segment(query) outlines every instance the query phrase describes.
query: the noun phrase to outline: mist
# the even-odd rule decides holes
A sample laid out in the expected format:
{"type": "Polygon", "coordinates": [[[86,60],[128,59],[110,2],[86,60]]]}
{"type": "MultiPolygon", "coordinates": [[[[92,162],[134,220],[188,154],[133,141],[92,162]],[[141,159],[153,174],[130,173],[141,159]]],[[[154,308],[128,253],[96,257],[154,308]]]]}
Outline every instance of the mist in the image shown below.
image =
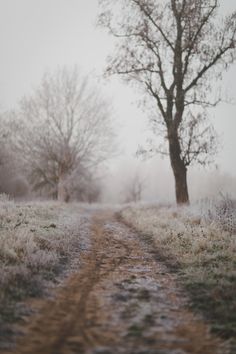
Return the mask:
{"type": "Polygon", "coordinates": [[[18,0],[0,0],[0,293],[0,353],[77,354],[134,354],[179,353],[225,354],[236,353],[236,165],[235,161],[236,141],[236,15],[235,0],[18,0]]]}
{"type": "MultiPolygon", "coordinates": [[[[107,56],[114,47],[114,41],[107,33],[96,25],[99,8],[96,0],[90,0],[83,4],[72,0],[69,7],[65,0],[55,1],[42,1],[36,5],[35,1],[24,0],[19,3],[10,0],[6,2],[0,1],[1,24],[0,39],[2,51],[0,70],[0,103],[2,113],[17,109],[19,103],[23,97],[30,96],[34,89],[38,87],[45,72],[53,72],[61,67],[72,68],[76,65],[83,74],[91,76],[113,106],[113,127],[116,137],[117,152],[115,157],[111,156],[98,174],[98,183],[100,190],[100,201],[116,203],[125,201],[128,186],[137,175],[141,181],[142,187],[141,200],[146,201],[174,202],[174,182],[170,165],[167,159],[162,159],[157,156],[144,161],[135,156],[139,145],[145,146],[147,140],[151,134],[148,118],[148,113],[139,105],[140,97],[139,93],[116,78],[105,79],[103,75],[107,56]]],[[[205,168],[190,167],[188,176],[190,199],[194,200],[222,193],[226,193],[235,196],[236,167],[234,153],[236,147],[235,138],[236,123],[235,116],[234,93],[236,89],[235,77],[236,69],[234,64],[224,75],[222,86],[223,95],[230,103],[222,103],[216,107],[208,110],[211,119],[220,139],[220,147],[212,165],[205,168]]],[[[15,196],[30,194],[31,188],[21,164],[17,162],[12,151],[8,163],[2,171],[2,191],[15,196]]],[[[234,10],[234,1],[228,1],[220,6],[224,14],[234,10]]]]}

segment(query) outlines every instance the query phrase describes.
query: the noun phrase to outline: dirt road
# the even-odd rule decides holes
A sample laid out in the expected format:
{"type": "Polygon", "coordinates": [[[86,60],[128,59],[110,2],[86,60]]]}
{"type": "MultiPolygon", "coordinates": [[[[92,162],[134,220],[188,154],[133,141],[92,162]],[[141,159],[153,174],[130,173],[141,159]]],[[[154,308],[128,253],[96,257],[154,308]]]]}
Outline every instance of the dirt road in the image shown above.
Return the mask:
{"type": "Polygon", "coordinates": [[[142,242],[137,235],[120,222],[111,213],[99,212],[94,217],[92,231],[91,249],[83,254],[79,272],[71,276],[58,291],[56,298],[42,302],[39,314],[32,318],[29,325],[24,330],[26,335],[19,339],[14,354],[70,354],[74,353],[99,354],[182,354],[186,353],[197,354],[217,354],[228,353],[218,340],[209,335],[208,327],[200,320],[196,318],[186,307],[186,300],[182,292],[177,286],[174,275],[170,274],[165,266],[154,259],[151,246],[142,242]]]}

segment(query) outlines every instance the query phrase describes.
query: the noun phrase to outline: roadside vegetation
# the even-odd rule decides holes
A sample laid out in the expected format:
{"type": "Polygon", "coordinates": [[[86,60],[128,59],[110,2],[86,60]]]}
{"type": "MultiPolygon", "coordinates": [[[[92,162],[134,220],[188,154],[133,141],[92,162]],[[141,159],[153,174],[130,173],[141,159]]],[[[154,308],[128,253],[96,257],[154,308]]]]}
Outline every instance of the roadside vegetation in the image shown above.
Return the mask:
{"type": "Polygon", "coordinates": [[[68,205],[52,202],[16,203],[9,200],[6,196],[2,195],[0,201],[0,266],[1,270],[0,275],[0,343],[4,343],[6,338],[12,333],[13,329],[12,324],[30,311],[22,304],[27,298],[41,296],[49,289],[59,282],[61,276],[67,271],[77,269],[79,265],[79,255],[81,251],[89,246],[88,242],[89,218],[85,212],[77,205],[72,204],[68,205]]]}
{"type": "Polygon", "coordinates": [[[126,223],[135,228],[146,241],[152,243],[158,257],[163,259],[173,270],[179,273],[180,279],[191,295],[192,303],[194,308],[201,311],[209,321],[213,330],[225,338],[230,340],[235,349],[236,327],[236,211],[236,202],[227,197],[214,200],[206,200],[192,207],[180,207],[151,205],[130,205],[121,212],[121,217],[126,223]]]}

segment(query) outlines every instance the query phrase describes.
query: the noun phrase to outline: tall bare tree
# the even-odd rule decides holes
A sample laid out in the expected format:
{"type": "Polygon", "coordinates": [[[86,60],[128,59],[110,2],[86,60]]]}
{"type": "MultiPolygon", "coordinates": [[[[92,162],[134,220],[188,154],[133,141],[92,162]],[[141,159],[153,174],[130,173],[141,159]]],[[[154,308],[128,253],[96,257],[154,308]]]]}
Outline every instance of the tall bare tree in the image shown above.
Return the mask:
{"type": "Polygon", "coordinates": [[[23,99],[20,105],[20,109],[17,115],[23,123],[18,145],[24,155],[25,162],[35,189],[45,189],[60,200],[67,201],[72,193],[72,186],[80,183],[80,178],[84,181],[84,176],[93,174],[98,166],[108,157],[111,152],[113,135],[111,124],[111,106],[89,82],[88,78],[84,78],[79,75],[77,70],[60,69],[59,71],[44,76],[40,85],[31,96],[23,99]]]}
{"type": "Polygon", "coordinates": [[[212,95],[215,81],[221,78],[222,74],[235,60],[236,11],[223,19],[219,17],[219,0],[122,0],[118,2],[114,0],[100,0],[101,12],[99,19],[100,25],[107,28],[113,36],[117,38],[115,53],[109,58],[107,73],[123,75],[126,80],[137,84],[152,101],[156,110],[156,114],[152,120],[156,129],[156,125],[160,123],[164,130],[163,135],[166,139],[171,164],[175,180],[176,198],[178,204],[189,203],[189,198],[187,180],[187,167],[194,162],[205,164],[216,146],[216,142],[213,129],[207,122],[206,107],[215,106],[219,101],[218,97],[212,95]]]}
{"type": "Polygon", "coordinates": [[[25,177],[24,170],[22,167],[21,161],[18,154],[15,153],[14,147],[14,143],[18,129],[18,127],[15,123],[14,117],[7,112],[1,112],[0,117],[0,193],[4,193],[16,198],[21,198],[26,197],[29,191],[29,186],[25,177]]]}

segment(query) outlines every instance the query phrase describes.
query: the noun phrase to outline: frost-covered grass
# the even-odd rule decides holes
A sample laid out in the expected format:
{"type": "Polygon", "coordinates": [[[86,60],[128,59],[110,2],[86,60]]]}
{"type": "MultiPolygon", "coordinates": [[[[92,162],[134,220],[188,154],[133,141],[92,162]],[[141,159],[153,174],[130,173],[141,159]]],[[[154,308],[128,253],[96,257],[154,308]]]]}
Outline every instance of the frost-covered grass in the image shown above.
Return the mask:
{"type": "Polygon", "coordinates": [[[184,207],[180,208],[167,206],[129,206],[120,213],[123,219],[137,230],[152,243],[154,248],[159,252],[170,265],[178,270],[180,277],[192,296],[193,304],[201,310],[211,322],[213,328],[227,338],[236,337],[236,222],[236,203],[226,198],[219,201],[205,201],[194,207],[184,207]]]}
{"type": "Polygon", "coordinates": [[[42,295],[45,289],[52,285],[56,281],[57,277],[73,259],[77,259],[81,250],[89,246],[89,242],[88,237],[90,224],[88,214],[84,213],[78,205],[64,205],[52,202],[22,203],[17,204],[3,196],[0,199],[0,312],[0,337],[5,335],[9,329],[6,325],[16,320],[20,315],[20,308],[19,303],[28,297],[42,295]]]}

